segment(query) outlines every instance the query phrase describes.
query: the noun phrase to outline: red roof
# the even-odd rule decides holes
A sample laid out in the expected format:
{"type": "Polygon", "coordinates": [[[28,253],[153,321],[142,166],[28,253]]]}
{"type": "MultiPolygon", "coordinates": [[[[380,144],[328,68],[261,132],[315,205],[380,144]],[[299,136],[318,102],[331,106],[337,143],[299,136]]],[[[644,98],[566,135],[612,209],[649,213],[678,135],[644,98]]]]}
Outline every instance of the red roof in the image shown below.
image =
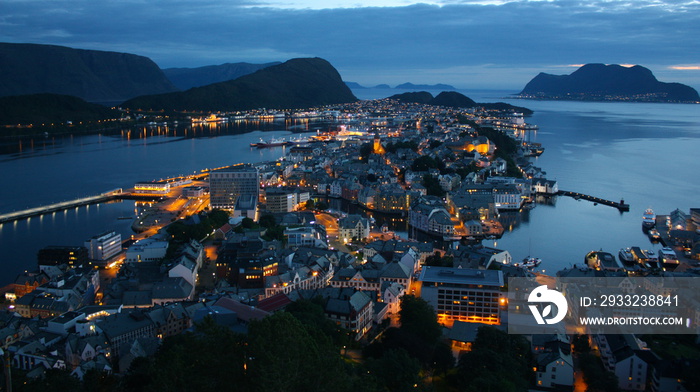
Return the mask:
{"type": "Polygon", "coordinates": [[[283,308],[292,302],[293,302],[285,293],[280,293],[263,300],[258,303],[258,308],[268,312],[274,312],[283,308]]]}
{"type": "Polygon", "coordinates": [[[233,228],[229,225],[231,224],[226,223],[217,230],[219,230],[223,232],[225,234],[229,233],[232,229],[233,228]]]}

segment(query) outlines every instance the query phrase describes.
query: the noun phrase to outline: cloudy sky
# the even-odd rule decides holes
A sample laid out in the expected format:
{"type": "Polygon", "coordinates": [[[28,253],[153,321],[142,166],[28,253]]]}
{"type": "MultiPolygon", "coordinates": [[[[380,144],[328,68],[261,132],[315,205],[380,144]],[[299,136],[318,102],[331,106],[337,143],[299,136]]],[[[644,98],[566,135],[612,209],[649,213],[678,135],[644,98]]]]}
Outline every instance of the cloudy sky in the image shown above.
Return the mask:
{"type": "Polygon", "coordinates": [[[460,88],[520,89],[539,72],[569,74],[578,65],[590,62],[645,65],[662,81],[686,83],[700,90],[700,0],[429,0],[418,2],[409,0],[3,0],[0,4],[0,41],[64,45],[77,48],[127,52],[149,57],[162,67],[193,67],[239,61],[256,62],[283,61],[296,57],[321,57],[330,61],[346,80],[368,85],[387,83],[393,85],[409,81],[415,83],[448,83],[460,88]]]}

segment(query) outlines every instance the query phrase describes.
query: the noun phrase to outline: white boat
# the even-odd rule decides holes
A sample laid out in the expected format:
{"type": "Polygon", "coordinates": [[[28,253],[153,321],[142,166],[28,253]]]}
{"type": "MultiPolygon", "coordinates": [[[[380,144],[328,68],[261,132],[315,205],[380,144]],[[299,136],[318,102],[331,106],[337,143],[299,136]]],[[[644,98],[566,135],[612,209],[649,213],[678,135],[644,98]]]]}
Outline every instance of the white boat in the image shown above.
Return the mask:
{"type": "Polygon", "coordinates": [[[515,263],[514,266],[519,267],[531,269],[535,268],[541,264],[541,259],[527,256],[529,257],[524,258],[522,262],[520,263],[515,263]]]}
{"type": "Polygon", "coordinates": [[[651,208],[647,208],[643,216],[643,221],[642,223],[643,227],[648,228],[654,227],[656,223],[656,216],[654,212],[651,208]]]}

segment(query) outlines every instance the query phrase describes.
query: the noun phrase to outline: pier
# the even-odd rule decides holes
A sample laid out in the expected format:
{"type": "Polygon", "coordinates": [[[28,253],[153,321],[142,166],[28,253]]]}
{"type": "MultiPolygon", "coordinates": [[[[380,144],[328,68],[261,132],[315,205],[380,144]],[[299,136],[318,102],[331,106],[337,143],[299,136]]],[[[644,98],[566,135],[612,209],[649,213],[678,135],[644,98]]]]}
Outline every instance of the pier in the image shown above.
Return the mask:
{"type": "Polygon", "coordinates": [[[146,201],[155,200],[158,198],[151,195],[144,195],[124,192],[120,189],[118,189],[97,195],[85,197],[67,201],[52,204],[9,213],[4,214],[0,214],[0,224],[16,221],[55,212],[77,207],[105,202],[113,200],[142,200],[146,201]]]}
{"type": "Polygon", "coordinates": [[[560,190],[557,193],[557,195],[568,196],[578,200],[582,199],[596,203],[605,205],[617,208],[621,212],[625,212],[629,211],[629,205],[625,203],[623,199],[618,202],[616,202],[584,194],[575,192],[560,190]]]}

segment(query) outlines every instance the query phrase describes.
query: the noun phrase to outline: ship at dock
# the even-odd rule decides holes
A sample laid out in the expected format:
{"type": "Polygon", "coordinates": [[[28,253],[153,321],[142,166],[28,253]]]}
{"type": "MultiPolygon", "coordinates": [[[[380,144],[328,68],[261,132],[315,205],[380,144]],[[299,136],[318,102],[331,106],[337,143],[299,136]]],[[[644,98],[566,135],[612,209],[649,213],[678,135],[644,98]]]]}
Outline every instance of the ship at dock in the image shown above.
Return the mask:
{"type": "Polygon", "coordinates": [[[612,271],[619,271],[624,269],[622,265],[618,261],[613,254],[607,252],[599,251],[592,251],[587,253],[585,257],[585,261],[586,265],[597,270],[612,271]]]}
{"type": "Polygon", "coordinates": [[[652,209],[651,208],[647,208],[643,214],[642,223],[643,228],[648,229],[649,229],[655,226],[656,222],[656,215],[652,209]]]}

